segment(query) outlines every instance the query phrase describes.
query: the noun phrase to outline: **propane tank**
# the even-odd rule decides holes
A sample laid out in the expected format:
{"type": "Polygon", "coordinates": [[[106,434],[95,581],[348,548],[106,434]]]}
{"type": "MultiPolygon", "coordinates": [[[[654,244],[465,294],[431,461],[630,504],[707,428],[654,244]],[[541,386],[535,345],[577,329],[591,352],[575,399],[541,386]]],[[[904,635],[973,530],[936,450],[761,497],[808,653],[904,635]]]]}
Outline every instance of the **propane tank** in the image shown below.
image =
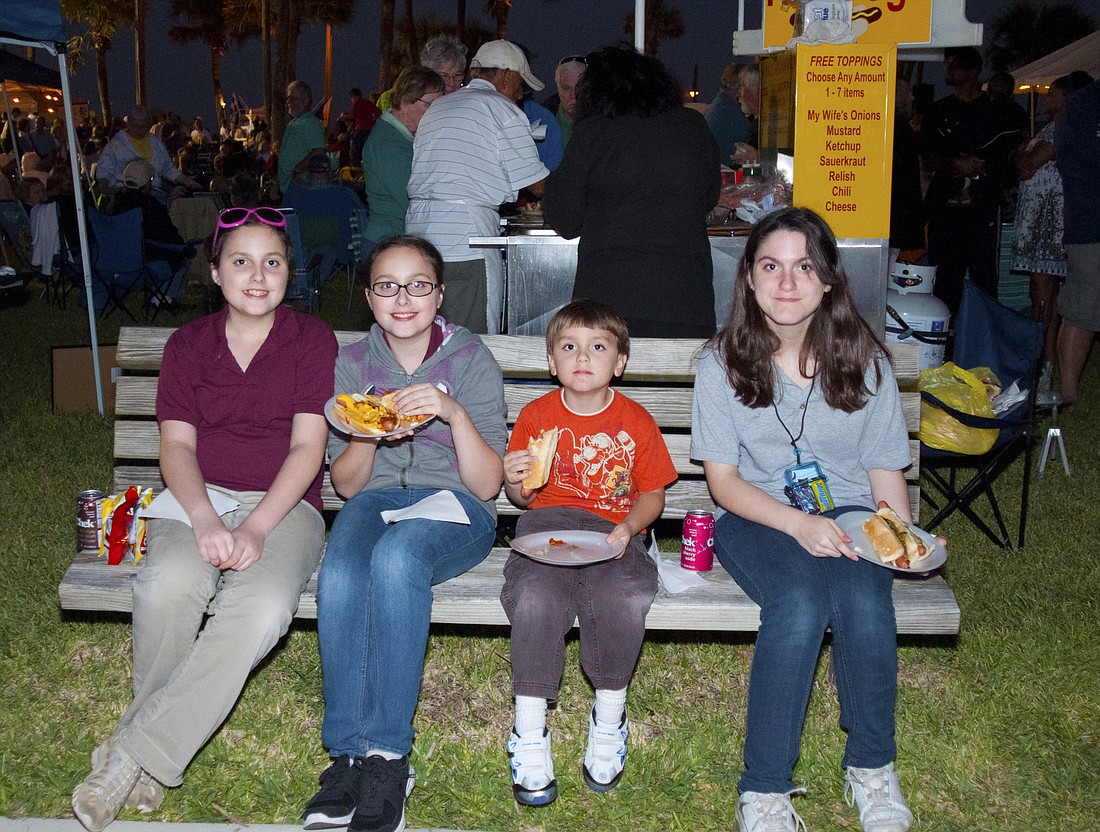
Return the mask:
{"type": "Polygon", "coordinates": [[[935,266],[921,266],[897,262],[891,265],[887,295],[886,340],[896,342],[916,341],[919,345],[919,366],[921,370],[938,367],[943,364],[950,317],[947,305],[932,294],[936,271],[935,266]]]}

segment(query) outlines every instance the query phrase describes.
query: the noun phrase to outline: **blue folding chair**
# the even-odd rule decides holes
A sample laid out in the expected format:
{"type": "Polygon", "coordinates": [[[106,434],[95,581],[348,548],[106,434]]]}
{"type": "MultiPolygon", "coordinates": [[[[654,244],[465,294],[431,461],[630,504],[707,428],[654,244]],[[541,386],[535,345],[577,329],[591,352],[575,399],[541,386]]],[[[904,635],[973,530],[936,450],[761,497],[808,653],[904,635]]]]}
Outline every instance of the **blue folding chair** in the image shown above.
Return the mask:
{"type": "MultiPolygon", "coordinates": [[[[166,290],[179,271],[170,269],[166,262],[147,261],[145,257],[141,209],[135,209],[111,216],[89,206],[86,210],[89,234],[94,306],[104,318],[116,309],[120,309],[132,319],[137,320],[125,305],[125,297],[135,288],[144,293],[144,309],[155,317],[156,311],[167,299],[166,290]]],[[[63,266],[69,280],[83,282],[83,270],[79,259],[67,261],[63,266]]]]}
{"type": "Polygon", "coordinates": [[[350,219],[351,227],[351,252],[352,256],[351,263],[348,268],[348,310],[350,311],[354,294],[359,267],[366,259],[372,247],[366,235],[366,230],[369,217],[367,207],[359,206],[355,210],[350,219]]]}
{"type": "Polygon", "coordinates": [[[352,243],[351,216],[363,205],[350,189],[337,185],[318,188],[308,188],[292,184],[283,196],[282,206],[293,209],[298,216],[302,241],[307,258],[321,255],[321,262],[318,271],[318,284],[323,285],[337,270],[350,268],[352,261],[352,243]]]}
{"type": "Polygon", "coordinates": [[[318,253],[307,254],[303,244],[299,217],[295,209],[283,207],[278,209],[286,218],[286,230],[291,246],[294,269],[285,299],[293,301],[305,301],[311,313],[315,312],[318,306],[319,290],[318,274],[321,267],[322,255],[318,253]]]}
{"type": "MultiPolygon", "coordinates": [[[[0,201],[0,231],[7,240],[9,245],[18,255],[22,263],[21,271],[30,271],[32,267],[31,229],[29,217],[23,203],[17,200],[11,201],[0,201]]],[[[12,267],[8,259],[7,247],[0,238],[0,253],[3,257],[4,265],[12,267]]]]}
{"type": "Polygon", "coordinates": [[[1043,341],[1043,327],[1041,322],[1003,306],[967,279],[964,284],[961,305],[955,328],[954,364],[965,369],[982,366],[991,368],[1005,388],[1017,381],[1020,388],[1028,390],[1027,399],[1005,414],[992,420],[956,411],[926,391],[921,393],[922,400],[945,411],[967,427],[999,430],[998,438],[990,451],[980,455],[968,455],[935,449],[921,443],[921,475],[922,483],[921,496],[937,513],[924,527],[931,532],[957,510],[992,541],[1002,548],[1012,548],[1013,542],[992,486],[1022,451],[1024,457],[1016,547],[1024,548],[1034,433],[1036,425],[1035,404],[1043,341]],[[974,501],[985,495],[996,530],[974,508],[974,501]],[[959,472],[974,472],[963,482],[959,472]]]}

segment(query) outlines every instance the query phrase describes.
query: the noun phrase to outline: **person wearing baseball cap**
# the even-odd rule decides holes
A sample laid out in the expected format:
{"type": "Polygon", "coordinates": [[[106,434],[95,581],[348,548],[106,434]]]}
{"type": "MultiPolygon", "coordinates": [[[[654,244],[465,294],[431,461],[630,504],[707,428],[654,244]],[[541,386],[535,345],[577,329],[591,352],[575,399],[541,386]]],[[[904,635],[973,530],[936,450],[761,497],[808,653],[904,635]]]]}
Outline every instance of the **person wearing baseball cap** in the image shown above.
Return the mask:
{"type": "Polygon", "coordinates": [[[499,229],[499,205],[515,201],[524,187],[537,196],[549,171],[540,160],[528,120],[519,104],[524,84],[538,91],[545,85],[534,75],[520,47],[501,39],[483,45],[470,63],[471,80],[466,86],[433,102],[422,118],[414,139],[412,170],[408,185],[409,205],[406,216],[406,232],[424,237],[439,249],[446,263],[447,289],[440,315],[477,333],[499,333],[503,310],[503,266],[498,249],[470,247],[470,236],[495,236],[499,229]]]}
{"type": "MultiPolygon", "coordinates": [[[[520,47],[506,40],[488,41],[480,47],[470,64],[470,69],[487,69],[508,70],[514,73],[534,91],[538,92],[544,89],[544,84],[531,71],[527,58],[520,47]]],[[[519,96],[509,96],[516,100],[519,96]]]]}

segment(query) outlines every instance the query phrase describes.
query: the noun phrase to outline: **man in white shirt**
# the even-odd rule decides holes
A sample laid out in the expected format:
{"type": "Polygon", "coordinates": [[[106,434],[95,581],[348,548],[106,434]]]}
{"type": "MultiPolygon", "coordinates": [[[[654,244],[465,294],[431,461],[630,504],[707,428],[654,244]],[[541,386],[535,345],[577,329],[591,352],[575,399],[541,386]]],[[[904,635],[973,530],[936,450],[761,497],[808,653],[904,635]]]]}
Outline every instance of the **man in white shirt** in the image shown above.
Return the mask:
{"type": "Polygon", "coordinates": [[[538,92],[545,85],[534,76],[521,49],[508,41],[498,40],[484,44],[470,63],[472,80],[468,85],[433,102],[421,121],[415,137],[412,171],[408,187],[410,202],[406,218],[406,232],[425,237],[439,249],[446,263],[446,291],[440,313],[448,320],[480,333],[499,333],[503,310],[503,265],[497,248],[471,248],[470,236],[496,236],[499,232],[499,204],[515,201],[521,188],[540,196],[544,179],[549,172],[539,159],[528,119],[514,101],[519,99],[523,82],[538,92]]]}

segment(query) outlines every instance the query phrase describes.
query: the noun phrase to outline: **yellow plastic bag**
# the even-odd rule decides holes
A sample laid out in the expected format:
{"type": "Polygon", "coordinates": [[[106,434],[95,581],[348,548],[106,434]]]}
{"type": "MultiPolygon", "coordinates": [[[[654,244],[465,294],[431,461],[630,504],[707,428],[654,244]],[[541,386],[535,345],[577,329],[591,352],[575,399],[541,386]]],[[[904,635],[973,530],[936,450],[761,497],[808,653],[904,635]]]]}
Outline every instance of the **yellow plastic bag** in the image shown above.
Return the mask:
{"type": "MultiPolygon", "coordinates": [[[[988,367],[965,370],[950,362],[939,367],[920,371],[919,391],[929,393],[947,405],[963,413],[991,419],[995,417],[990,399],[990,389],[1000,390],[1000,383],[988,367]]],[[[920,414],[920,441],[931,448],[970,455],[980,455],[990,450],[998,438],[999,430],[976,428],[964,425],[945,411],[922,399],[920,414]]]]}

